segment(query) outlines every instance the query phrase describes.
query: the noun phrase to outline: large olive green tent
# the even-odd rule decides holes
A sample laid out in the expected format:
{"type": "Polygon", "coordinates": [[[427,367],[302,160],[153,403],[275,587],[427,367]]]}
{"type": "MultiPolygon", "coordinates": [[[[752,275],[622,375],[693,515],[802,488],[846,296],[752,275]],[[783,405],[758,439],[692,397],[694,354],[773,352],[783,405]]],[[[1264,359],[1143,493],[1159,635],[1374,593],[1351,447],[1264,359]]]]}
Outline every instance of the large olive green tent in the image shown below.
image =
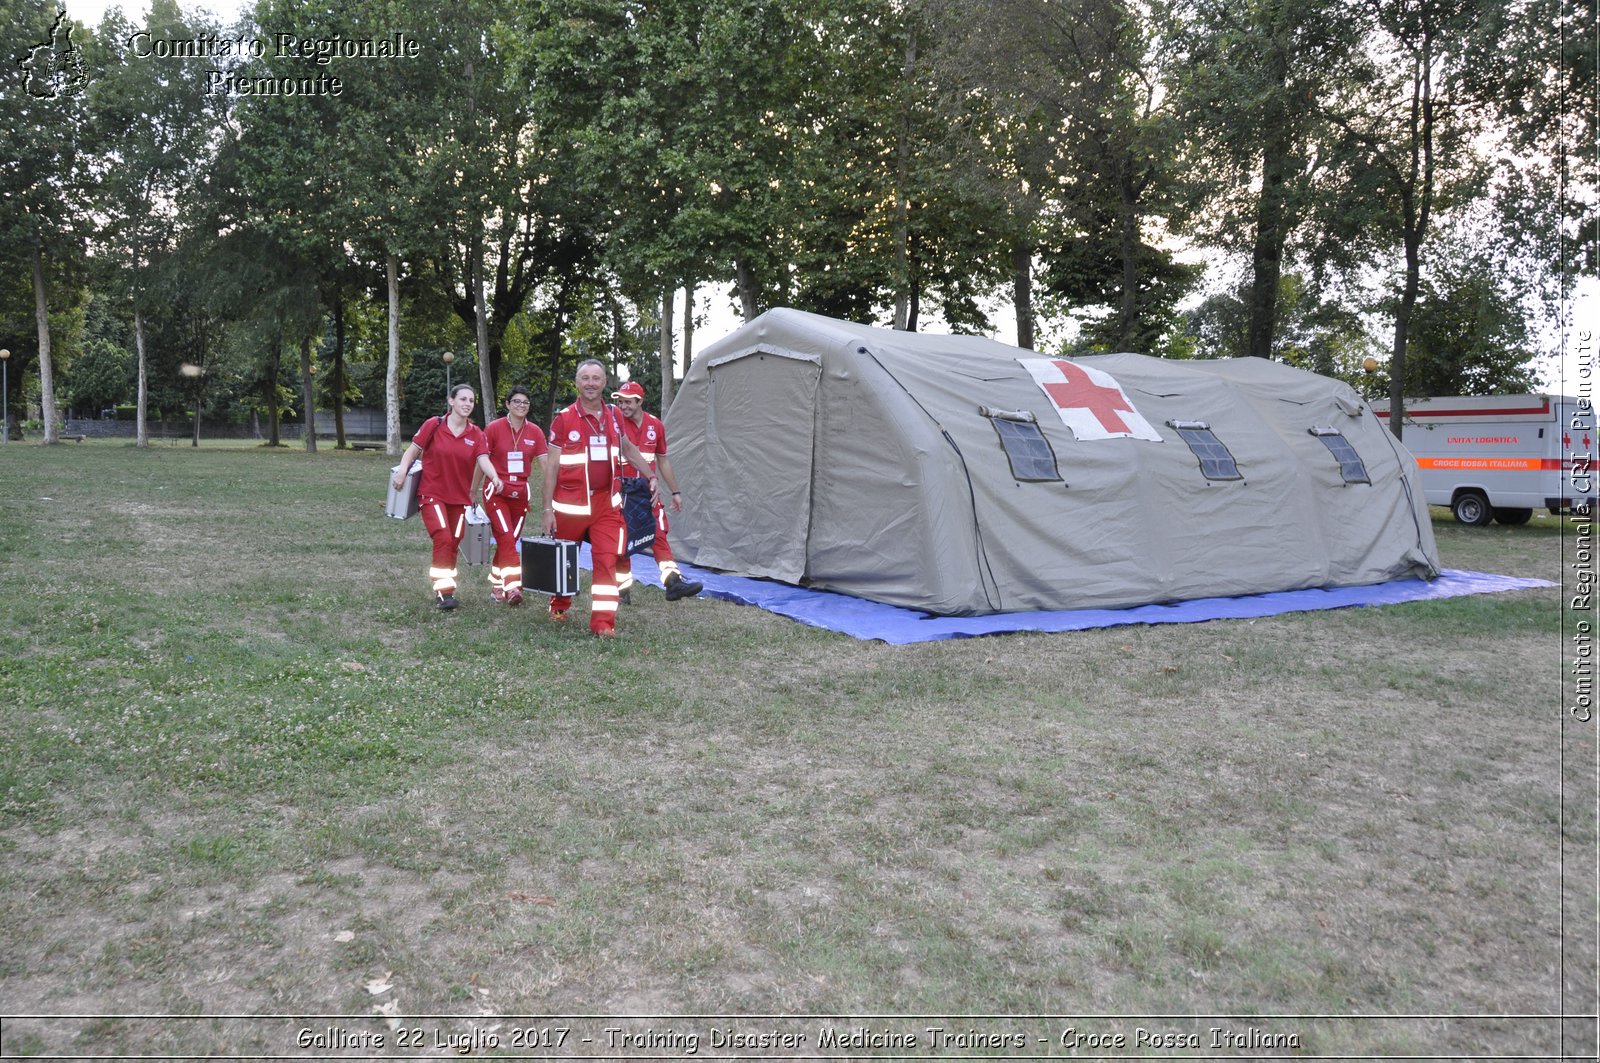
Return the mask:
{"type": "Polygon", "coordinates": [[[942,615],[1103,607],[1434,577],[1439,560],[1414,463],[1348,384],[1264,360],[1181,361],[1126,354],[1057,359],[982,338],[891,331],[781,308],[768,312],[702,351],[695,359],[667,416],[672,462],[689,504],[671,525],[675,550],[694,565],[836,591],[942,615]]]}

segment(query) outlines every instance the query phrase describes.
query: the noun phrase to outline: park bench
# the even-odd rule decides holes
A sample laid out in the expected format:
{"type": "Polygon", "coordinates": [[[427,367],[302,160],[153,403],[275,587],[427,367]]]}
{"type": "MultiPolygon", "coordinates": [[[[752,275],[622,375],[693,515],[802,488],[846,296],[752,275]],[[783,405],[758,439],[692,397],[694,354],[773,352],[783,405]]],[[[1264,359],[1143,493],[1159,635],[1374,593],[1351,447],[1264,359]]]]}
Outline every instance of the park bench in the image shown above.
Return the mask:
{"type": "Polygon", "coordinates": [[[86,434],[63,434],[58,437],[60,441],[64,442],[70,440],[81,444],[87,438],[86,434]]]}
{"type": "Polygon", "coordinates": [[[381,450],[385,449],[386,444],[381,441],[352,441],[348,444],[352,450],[381,450]]]}

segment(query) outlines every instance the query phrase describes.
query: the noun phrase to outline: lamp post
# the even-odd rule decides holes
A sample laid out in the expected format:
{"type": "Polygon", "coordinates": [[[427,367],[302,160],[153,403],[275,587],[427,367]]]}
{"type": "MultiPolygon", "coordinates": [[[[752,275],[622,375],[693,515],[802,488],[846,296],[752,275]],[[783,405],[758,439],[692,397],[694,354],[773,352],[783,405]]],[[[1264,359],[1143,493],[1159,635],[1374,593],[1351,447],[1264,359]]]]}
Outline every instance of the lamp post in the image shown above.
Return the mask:
{"type": "Polygon", "coordinates": [[[449,351],[445,351],[442,355],[442,360],[446,368],[447,400],[448,400],[451,388],[451,367],[455,357],[453,353],[449,351]]]}
{"type": "Polygon", "coordinates": [[[8,368],[10,353],[9,349],[0,349],[0,445],[8,445],[9,439],[8,388],[8,368]]]}
{"type": "Polygon", "coordinates": [[[203,367],[186,361],[180,364],[178,372],[180,377],[194,381],[195,385],[194,396],[194,418],[192,442],[192,447],[198,447],[199,443],[201,408],[201,381],[205,371],[203,367]]]}

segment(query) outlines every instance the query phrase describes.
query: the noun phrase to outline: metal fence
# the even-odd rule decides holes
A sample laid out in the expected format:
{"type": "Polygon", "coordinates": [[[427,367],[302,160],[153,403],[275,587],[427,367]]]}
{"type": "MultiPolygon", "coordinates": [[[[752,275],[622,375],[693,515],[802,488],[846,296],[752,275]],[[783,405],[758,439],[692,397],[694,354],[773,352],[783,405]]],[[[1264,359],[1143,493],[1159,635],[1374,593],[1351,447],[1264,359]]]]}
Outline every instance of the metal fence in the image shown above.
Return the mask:
{"type": "MultiPolygon", "coordinates": [[[[61,435],[82,435],[89,438],[136,438],[136,423],[131,420],[68,418],[61,424],[61,435]]],[[[353,441],[383,441],[386,435],[385,414],[381,409],[361,408],[345,412],[345,437],[353,441]]],[[[245,423],[201,422],[200,439],[246,439],[267,440],[267,431],[264,418],[245,423]]],[[[191,439],[194,433],[193,420],[151,420],[146,421],[147,436],[158,439],[191,439]]],[[[331,412],[318,410],[316,414],[316,429],[319,442],[336,440],[335,419],[331,412]]],[[[299,442],[303,439],[304,425],[296,424],[280,424],[279,439],[285,442],[299,442]]],[[[401,441],[407,441],[419,426],[402,424],[401,441]]],[[[30,434],[39,434],[35,428],[30,434]]]]}

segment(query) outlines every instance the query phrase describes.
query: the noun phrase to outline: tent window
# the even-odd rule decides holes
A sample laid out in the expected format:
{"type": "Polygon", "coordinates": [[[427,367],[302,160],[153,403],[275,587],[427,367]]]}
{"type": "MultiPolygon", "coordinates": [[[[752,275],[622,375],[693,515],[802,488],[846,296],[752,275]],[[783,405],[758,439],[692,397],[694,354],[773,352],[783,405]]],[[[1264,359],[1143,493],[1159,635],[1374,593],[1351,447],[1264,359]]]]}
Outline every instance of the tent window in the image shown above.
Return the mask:
{"type": "Polygon", "coordinates": [[[1346,483],[1372,483],[1362,460],[1352,446],[1339,431],[1331,427],[1313,427],[1307,431],[1319,439],[1328,449],[1339,464],[1342,477],[1346,483]]]}
{"type": "Polygon", "coordinates": [[[1008,458],[1014,478],[1019,481],[1057,481],[1061,480],[1053,450],[1030,415],[1026,419],[1000,411],[991,411],[985,408],[982,412],[990,418],[1008,458]]]}
{"type": "Polygon", "coordinates": [[[1202,473],[1208,480],[1242,480],[1233,456],[1212,432],[1207,422],[1170,420],[1166,423],[1177,431],[1198,459],[1202,473]]]}

